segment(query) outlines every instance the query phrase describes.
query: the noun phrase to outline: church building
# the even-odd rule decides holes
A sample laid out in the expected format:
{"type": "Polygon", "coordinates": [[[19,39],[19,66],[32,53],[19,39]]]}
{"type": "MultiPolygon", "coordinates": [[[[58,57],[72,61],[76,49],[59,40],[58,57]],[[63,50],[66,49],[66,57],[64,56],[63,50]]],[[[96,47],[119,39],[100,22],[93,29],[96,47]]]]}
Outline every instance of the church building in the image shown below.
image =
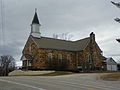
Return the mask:
{"type": "Polygon", "coordinates": [[[27,41],[22,52],[22,58],[21,56],[22,63],[22,67],[23,69],[32,70],[62,70],[73,71],[84,70],[82,71],[89,70],[106,70],[106,65],[104,56],[102,55],[102,51],[98,45],[95,40],[95,35],[93,32],[87,37],[80,40],[74,41],[69,41],[58,39],[46,37],[41,36],[40,27],[41,25],[38,18],[37,13],[36,11],[31,25],[31,32],[27,41]]]}

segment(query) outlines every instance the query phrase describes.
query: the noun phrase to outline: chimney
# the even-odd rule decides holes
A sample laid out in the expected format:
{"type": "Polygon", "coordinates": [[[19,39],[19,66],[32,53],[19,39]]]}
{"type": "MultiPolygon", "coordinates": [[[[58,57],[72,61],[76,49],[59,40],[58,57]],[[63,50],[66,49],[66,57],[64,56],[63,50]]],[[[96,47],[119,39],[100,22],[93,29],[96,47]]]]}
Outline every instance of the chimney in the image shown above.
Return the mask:
{"type": "Polygon", "coordinates": [[[92,31],[90,34],[90,39],[93,41],[95,41],[95,35],[92,31]]]}

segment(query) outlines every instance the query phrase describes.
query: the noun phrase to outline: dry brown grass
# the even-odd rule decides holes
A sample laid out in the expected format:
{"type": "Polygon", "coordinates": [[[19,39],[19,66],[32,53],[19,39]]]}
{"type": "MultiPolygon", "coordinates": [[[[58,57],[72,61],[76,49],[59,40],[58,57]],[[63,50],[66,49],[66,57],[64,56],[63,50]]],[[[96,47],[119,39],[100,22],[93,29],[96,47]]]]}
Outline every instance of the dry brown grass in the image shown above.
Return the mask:
{"type": "Polygon", "coordinates": [[[55,72],[49,73],[37,75],[38,76],[57,76],[66,75],[75,74],[73,72],[69,72],[61,71],[57,71],[55,72]]]}
{"type": "Polygon", "coordinates": [[[15,70],[11,72],[10,71],[9,76],[31,76],[34,75],[32,76],[36,75],[45,74],[54,72],[56,71],[25,71],[19,70],[15,70]]]}
{"type": "Polygon", "coordinates": [[[116,81],[120,80],[120,73],[111,73],[113,74],[102,75],[100,78],[100,79],[110,81],[116,81]]]}
{"type": "Polygon", "coordinates": [[[51,71],[47,72],[49,71],[42,72],[44,71],[39,72],[41,71],[37,72],[33,72],[31,71],[32,72],[28,71],[25,72],[24,70],[24,73],[18,72],[20,73],[16,72],[18,73],[15,72],[14,74],[8,76],[59,76],[64,75],[75,74],[73,72],[61,71],[55,71],[53,72],[54,71],[49,72],[51,71]]]}
{"type": "Polygon", "coordinates": [[[81,71],[78,73],[120,73],[120,71],[81,71]]]}

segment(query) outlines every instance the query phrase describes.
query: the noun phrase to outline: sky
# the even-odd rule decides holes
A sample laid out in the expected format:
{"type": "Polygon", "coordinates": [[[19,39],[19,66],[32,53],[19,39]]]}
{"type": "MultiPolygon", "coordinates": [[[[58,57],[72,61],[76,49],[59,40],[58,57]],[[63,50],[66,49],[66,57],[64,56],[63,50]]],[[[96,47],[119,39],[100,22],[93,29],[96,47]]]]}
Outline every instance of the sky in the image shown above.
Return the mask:
{"type": "MultiPolygon", "coordinates": [[[[17,65],[21,65],[20,58],[22,54],[22,51],[27,40],[30,34],[31,28],[30,24],[31,24],[35,12],[35,8],[37,8],[38,17],[41,24],[42,25],[40,29],[41,35],[47,37],[52,37],[54,33],[55,34],[68,33],[73,35],[74,36],[70,39],[73,40],[77,40],[88,37],[91,32],[94,32],[96,36],[96,41],[100,47],[103,52],[103,55],[108,58],[112,57],[116,60],[114,61],[119,61],[120,59],[120,43],[119,43],[115,40],[120,37],[120,23],[115,22],[114,20],[116,17],[120,17],[120,9],[110,3],[111,0],[4,0],[0,0],[0,4],[3,1],[2,7],[3,13],[3,22],[4,20],[3,27],[4,25],[3,32],[0,26],[0,55],[12,55],[15,59],[17,61],[17,65]]],[[[111,1],[118,2],[120,1],[120,0],[113,0],[111,1]]],[[[1,14],[0,15],[0,25],[2,17],[1,14]]],[[[1,6],[0,8],[0,12],[1,12],[1,6]]]]}

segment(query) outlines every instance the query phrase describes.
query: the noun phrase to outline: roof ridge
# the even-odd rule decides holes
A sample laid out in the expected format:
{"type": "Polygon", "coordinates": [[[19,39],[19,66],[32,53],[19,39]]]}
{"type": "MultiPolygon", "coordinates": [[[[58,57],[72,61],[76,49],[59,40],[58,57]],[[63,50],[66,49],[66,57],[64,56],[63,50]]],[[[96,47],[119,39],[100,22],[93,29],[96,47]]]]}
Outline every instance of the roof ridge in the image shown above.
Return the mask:
{"type": "Polygon", "coordinates": [[[87,37],[79,40],[73,41],[76,42],[81,41],[87,39],[89,39],[91,37],[87,37]]]}
{"type": "MultiPolygon", "coordinates": [[[[41,36],[41,38],[51,39],[56,40],[69,42],[77,42],[87,39],[91,38],[89,37],[87,37],[79,40],[73,41],[66,40],[53,38],[51,37],[45,37],[41,36]]],[[[36,37],[35,37],[31,36],[34,38],[41,39],[36,37]]]]}
{"type": "Polygon", "coordinates": [[[56,40],[69,42],[75,42],[73,41],[66,40],[60,39],[58,39],[50,37],[43,37],[43,36],[40,38],[44,38],[56,40]]]}

